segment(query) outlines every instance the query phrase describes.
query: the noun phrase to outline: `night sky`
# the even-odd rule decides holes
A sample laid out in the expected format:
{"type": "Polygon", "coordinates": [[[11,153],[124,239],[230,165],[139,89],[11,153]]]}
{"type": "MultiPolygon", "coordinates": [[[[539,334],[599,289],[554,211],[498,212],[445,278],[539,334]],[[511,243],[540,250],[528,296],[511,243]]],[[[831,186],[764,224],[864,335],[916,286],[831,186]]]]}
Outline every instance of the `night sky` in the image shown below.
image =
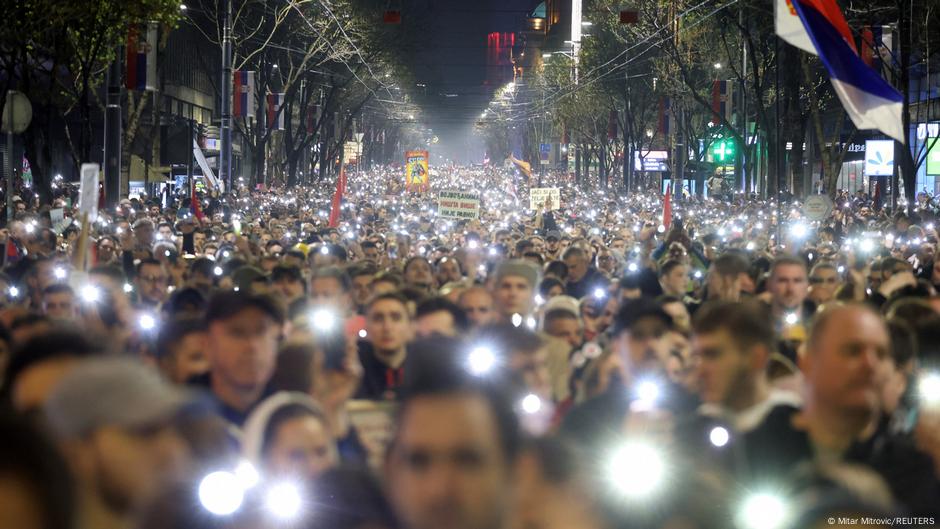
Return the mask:
{"type": "Polygon", "coordinates": [[[479,162],[483,153],[480,142],[471,136],[473,123],[488,103],[495,87],[485,86],[486,70],[486,34],[496,31],[516,31],[521,30],[524,16],[538,5],[539,0],[413,0],[402,6],[403,18],[414,12],[424,21],[427,28],[422,44],[412,58],[417,81],[427,87],[412,87],[412,92],[421,106],[427,119],[426,125],[432,128],[441,141],[432,151],[432,157],[442,156],[466,163],[470,161],[479,162]]]}

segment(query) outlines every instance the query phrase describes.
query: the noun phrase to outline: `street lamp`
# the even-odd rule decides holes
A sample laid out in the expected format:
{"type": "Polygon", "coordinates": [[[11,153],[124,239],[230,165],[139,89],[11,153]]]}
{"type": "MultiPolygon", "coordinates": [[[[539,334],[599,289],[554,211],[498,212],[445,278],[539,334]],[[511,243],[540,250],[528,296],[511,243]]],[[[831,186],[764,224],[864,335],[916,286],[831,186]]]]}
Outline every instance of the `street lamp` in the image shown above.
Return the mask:
{"type": "Polygon", "coordinates": [[[722,68],[722,64],[719,62],[713,65],[715,69],[720,69],[722,68]]]}

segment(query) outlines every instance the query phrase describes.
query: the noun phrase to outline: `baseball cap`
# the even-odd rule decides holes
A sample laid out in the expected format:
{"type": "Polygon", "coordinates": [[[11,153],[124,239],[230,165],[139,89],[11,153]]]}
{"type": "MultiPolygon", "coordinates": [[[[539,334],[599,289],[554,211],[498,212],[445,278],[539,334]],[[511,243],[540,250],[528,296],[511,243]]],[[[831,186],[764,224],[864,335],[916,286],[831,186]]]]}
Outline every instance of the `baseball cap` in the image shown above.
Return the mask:
{"type": "Polygon", "coordinates": [[[520,276],[527,280],[531,288],[535,288],[539,280],[539,271],[537,267],[529,261],[521,260],[509,260],[499,264],[496,270],[496,283],[501,282],[504,277],[511,276],[520,276]]]}
{"type": "Polygon", "coordinates": [[[249,308],[254,308],[266,314],[279,324],[283,324],[286,320],[286,312],[283,306],[275,299],[267,295],[252,294],[248,291],[222,291],[215,294],[210,301],[204,319],[206,326],[215,321],[228,319],[249,308]]]}
{"type": "Polygon", "coordinates": [[[243,266],[234,271],[232,279],[236,287],[241,291],[247,292],[251,290],[253,283],[257,281],[267,281],[268,278],[266,274],[256,267],[248,266],[243,266]]]}
{"type": "Polygon", "coordinates": [[[580,305],[577,299],[573,297],[564,295],[560,295],[551,298],[545,305],[543,309],[544,314],[557,310],[563,310],[572,314],[576,317],[580,317],[580,305]]]}
{"type": "Polygon", "coordinates": [[[632,300],[624,304],[615,316],[611,329],[612,336],[616,336],[629,329],[640,320],[648,317],[657,318],[667,324],[667,326],[672,327],[673,323],[672,317],[662,309],[660,305],[652,299],[644,297],[632,300]]]}
{"type": "Polygon", "coordinates": [[[85,436],[106,425],[129,429],[141,429],[168,423],[184,406],[192,401],[190,395],[164,381],[154,370],[130,359],[118,358],[96,358],[83,361],[62,379],[54,389],[45,404],[44,409],[50,429],[55,435],[65,438],[85,436]]]}

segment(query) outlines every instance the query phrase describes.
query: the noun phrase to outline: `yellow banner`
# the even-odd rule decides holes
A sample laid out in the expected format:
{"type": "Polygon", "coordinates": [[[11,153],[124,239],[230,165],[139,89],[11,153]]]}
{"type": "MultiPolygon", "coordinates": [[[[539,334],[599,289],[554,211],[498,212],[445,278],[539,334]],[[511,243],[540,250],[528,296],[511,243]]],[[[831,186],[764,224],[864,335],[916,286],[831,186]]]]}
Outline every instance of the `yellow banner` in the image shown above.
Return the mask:
{"type": "Polygon", "coordinates": [[[426,151],[405,151],[405,178],[406,190],[410,192],[426,192],[429,188],[429,153],[426,151]]]}

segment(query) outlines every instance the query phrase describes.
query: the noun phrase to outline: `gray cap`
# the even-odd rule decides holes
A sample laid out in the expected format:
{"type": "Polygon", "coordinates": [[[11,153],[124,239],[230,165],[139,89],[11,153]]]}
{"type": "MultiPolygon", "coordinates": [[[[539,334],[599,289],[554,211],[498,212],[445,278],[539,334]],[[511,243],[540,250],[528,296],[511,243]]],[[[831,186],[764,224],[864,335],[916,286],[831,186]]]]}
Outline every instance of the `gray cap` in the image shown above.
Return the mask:
{"type": "Polygon", "coordinates": [[[45,404],[44,410],[52,432],[59,437],[81,437],[105,426],[113,426],[130,429],[151,427],[169,422],[182,407],[190,401],[188,394],[176,388],[165,381],[152,369],[130,359],[116,358],[96,358],[83,361],[59,382],[45,404]]]}
{"type": "Polygon", "coordinates": [[[539,269],[529,261],[516,259],[502,262],[498,266],[496,270],[496,283],[498,284],[504,277],[511,276],[520,276],[527,280],[531,288],[535,289],[538,285],[540,273],[539,269]]]}

